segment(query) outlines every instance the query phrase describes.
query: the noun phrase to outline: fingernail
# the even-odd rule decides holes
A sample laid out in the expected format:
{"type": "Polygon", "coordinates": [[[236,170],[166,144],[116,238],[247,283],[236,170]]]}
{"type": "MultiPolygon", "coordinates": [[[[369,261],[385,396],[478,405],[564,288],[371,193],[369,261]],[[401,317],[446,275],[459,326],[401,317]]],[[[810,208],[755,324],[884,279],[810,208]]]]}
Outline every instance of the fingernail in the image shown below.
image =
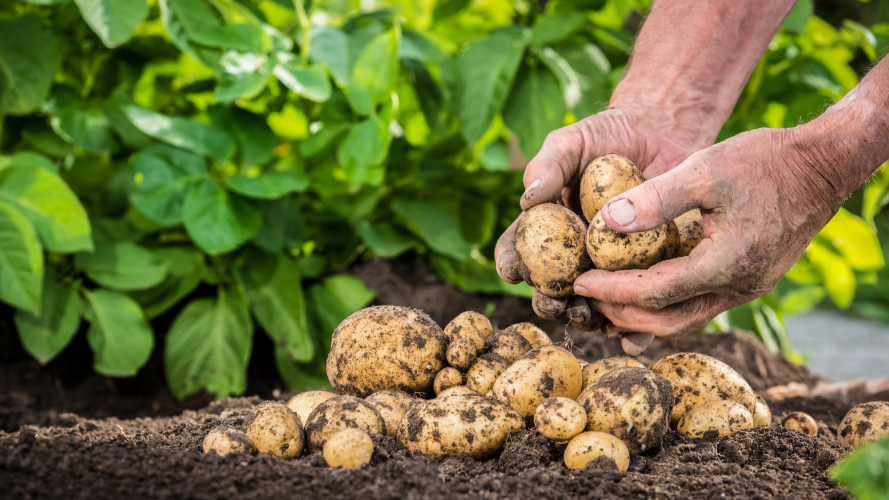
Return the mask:
{"type": "Polygon", "coordinates": [[[612,203],[608,205],[609,213],[613,220],[623,227],[629,225],[635,220],[636,214],[635,208],[632,202],[626,198],[612,203]]]}
{"type": "Polygon", "coordinates": [[[524,193],[525,194],[526,194],[530,191],[536,188],[542,183],[542,179],[536,179],[527,187],[524,193]]]}
{"type": "Polygon", "coordinates": [[[579,285],[575,284],[573,288],[575,293],[579,295],[587,296],[591,296],[591,295],[588,289],[581,285],[579,285]]]}

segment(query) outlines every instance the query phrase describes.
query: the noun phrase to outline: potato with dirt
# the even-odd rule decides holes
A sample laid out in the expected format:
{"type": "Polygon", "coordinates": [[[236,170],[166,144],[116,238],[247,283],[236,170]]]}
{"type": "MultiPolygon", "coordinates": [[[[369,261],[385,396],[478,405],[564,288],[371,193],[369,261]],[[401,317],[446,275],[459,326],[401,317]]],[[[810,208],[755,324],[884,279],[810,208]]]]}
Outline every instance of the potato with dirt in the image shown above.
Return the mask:
{"type": "Polygon", "coordinates": [[[605,358],[589,363],[581,368],[583,377],[582,388],[585,389],[593,382],[606,373],[616,368],[631,367],[646,367],[641,363],[632,357],[626,356],[612,356],[614,357],[605,358]]]}
{"type": "Polygon", "coordinates": [[[576,436],[568,443],[564,453],[564,464],[570,469],[584,469],[590,461],[598,460],[610,460],[618,471],[626,471],[629,466],[629,453],[625,444],[618,438],[608,433],[593,431],[587,431],[576,436]]]}
{"type": "Polygon", "coordinates": [[[850,410],[843,419],[838,427],[837,438],[840,445],[846,447],[858,447],[862,445],[889,435],[889,402],[883,401],[860,403],[850,410]]]}
{"type": "Polygon", "coordinates": [[[679,246],[675,257],[684,257],[690,255],[691,251],[701,242],[704,237],[703,220],[700,211],[696,209],[685,213],[677,218],[675,220],[679,235],[679,246]]]}
{"type": "Polygon", "coordinates": [[[463,385],[458,385],[447,389],[439,394],[437,394],[436,398],[443,398],[451,396],[464,395],[479,395],[479,393],[463,385]]]}
{"type": "Polygon", "coordinates": [[[587,221],[592,221],[596,215],[610,199],[642,184],[645,180],[639,168],[629,159],[620,155],[611,153],[595,158],[585,169],[580,182],[580,202],[582,212],[587,221]]]}
{"type": "Polygon", "coordinates": [[[504,358],[507,362],[512,363],[532,349],[531,343],[521,335],[511,331],[501,331],[488,339],[487,346],[488,352],[497,354],[504,358]]]}
{"type": "Polygon", "coordinates": [[[320,404],[310,415],[305,426],[309,453],[320,453],[328,439],[338,432],[350,428],[359,429],[369,434],[387,434],[387,430],[385,420],[378,410],[370,403],[362,399],[351,396],[336,396],[320,404]]]}
{"type": "Polygon", "coordinates": [[[591,263],[584,246],[584,236],[586,232],[586,225],[580,217],[569,209],[552,203],[544,203],[528,209],[518,223],[516,234],[516,249],[523,262],[522,277],[528,284],[549,297],[566,297],[573,294],[573,282],[582,274],[591,268],[591,263]]]}
{"type": "Polygon", "coordinates": [[[435,376],[445,365],[447,338],[437,324],[422,311],[398,306],[373,306],[354,313],[343,321],[333,333],[331,347],[327,360],[328,378],[338,394],[365,397],[382,390],[394,389],[412,393],[416,392],[431,393],[435,376]]]}
{"type": "Polygon", "coordinates": [[[320,404],[328,399],[336,396],[336,394],[328,391],[320,390],[313,390],[300,393],[294,396],[287,402],[287,406],[300,418],[300,422],[304,425],[313,410],[320,404]]]}
{"type": "Polygon", "coordinates": [[[245,421],[244,426],[244,432],[253,444],[253,453],[268,453],[275,458],[299,458],[305,449],[306,437],[303,426],[298,417],[291,409],[282,403],[269,401],[259,404],[245,421]]]}
{"type": "Polygon", "coordinates": [[[649,230],[631,233],[616,232],[607,226],[600,211],[591,221],[586,236],[586,248],[595,267],[608,271],[617,271],[635,269],[647,269],[660,262],[674,258],[679,246],[679,234],[675,223],[671,221],[649,230]]]}
{"type": "Polygon", "coordinates": [[[524,428],[524,420],[507,406],[490,398],[478,395],[459,395],[431,400],[424,405],[415,407],[408,411],[400,423],[397,434],[397,444],[410,450],[417,450],[438,461],[448,457],[465,458],[481,460],[495,456],[499,452],[510,435],[524,428]]]}
{"type": "Polygon", "coordinates": [[[463,385],[464,383],[464,376],[458,369],[451,367],[445,367],[435,377],[433,388],[436,395],[438,395],[444,391],[453,387],[463,385]]]}
{"type": "Polygon", "coordinates": [[[532,350],[543,345],[552,345],[552,341],[544,331],[532,323],[526,322],[511,325],[502,331],[507,331],[517,333],[525,338],[531,344],[532,350]]]}
{"type": "Polygon", "coordinates": [[[516,361],[497,378],[492,389],[493,397],[506,404],[524,418],[531,417],[542,402],[551,397],[566,397],[570,399],[576,399],[581,389],[582,378],[579,362],[570,352],[558,346],[548,345],[531,350],[516,361]]]}
{"type": "Polygon", "coordinates": [[[587,417],[586,412],[582,405],[571,399],[562,397],[553,397],[545,400],[538,407],[534,416],[534,422],[536,430],[545,437],[554,441],[566,441],[583,432],[587,424],[587,417]]]}
{"type": "Polygon", "coordinates": [[[765,426],[771,425],[772,416],[770,408],[765,401],[760,395],[756,394],[755,396],[756,400],[753,415],[754,423],[754,427],[765,426]]]}
{"type": "Polygon", "coordinates": [[[369,463],[373,453],[373,441],[367,433],[359,429],[346,429],[336,433],[327,440],[323,447],[322,455],[331,468],[358,469],[364,464],[369,463]]]}
{"type": "Polygon", "coordinates": [[[792,412],[785,417],[782,421],[782,426],[786,428],[812,436],[816,436],[818,433],[818,427],[814,418],[807,414],[802,412],[792,412]]]}
{"type": "Polygon", "coordinates": [[[404,414],[412,407],[417,404],[423,404],[424,401],[401,391],[393,390],[385,390],[374,393],[364,400],[372,405],[378,411],[385,421],[387,434],[390,437],[395,437],[397,431],[397,427],[404,414]]]}
{"type": "Polygon", "coordinates": [[[463,338],[471,341],[478,352],[483,351],[485,344],[485,340],[493,334],[493,328],[489,319],[482,314],[474,311],[465,311],[449,322],[444,329],[444,333],[447,338],[449,343],[453,343],[459,339],[463,338]]]}
{"type": "Polygon", "coordinates": [[[447,344],[446,357],[448,364],[457,369],[465,372],[475,360],[478,354],[478,350],[475,346],[472,341],[466,338],[459,338],[447,344]]]}
{"type": "Polygon", "coordinates": [[[485,394],[492,390],[494,384],[498,378],[511,364],[501,356],[493,353],[488,353],[478,357],[467,372],[465,386],[481,394],[485,394]]]}
{"type": "Polygon", "coordinates": [[[214,429],[206,436],[203,442],[203,452],[207,454],[212,451],[216,453],[220,456],[224,456],[230,453],[252,454],[253,444],[249,437],[244,432],[229,426],[222,426],[214,429]]]}
{"type": "Polygon", "coordinates": [[[745,406],[731,400],[719,400],[703,404],[692,408],[684,414],[677,427],[679,433],[688,437],[699,439],[703,438],[732,436],[737,430],[753,429],[753,416],[745,406]]]}

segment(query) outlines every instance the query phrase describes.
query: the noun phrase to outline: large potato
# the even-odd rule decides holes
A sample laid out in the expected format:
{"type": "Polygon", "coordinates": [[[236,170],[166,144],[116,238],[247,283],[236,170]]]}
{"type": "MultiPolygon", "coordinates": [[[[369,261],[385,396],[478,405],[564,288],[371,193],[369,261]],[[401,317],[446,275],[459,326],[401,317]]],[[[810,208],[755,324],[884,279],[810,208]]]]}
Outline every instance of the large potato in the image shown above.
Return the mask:
{"type": "Polygon", "coordinates": [[[583,380],[582,385],[582,389],[586,389],[590,384],[606,373],[616,368],[631,367],[644,367],[644,365],[633,358],[626,356],[613,356],[613,357],[601,359],[582,367],[582,374],[583,380]]]}
{"type": "Polygon", "coordinates": [[[510,363],[514,362],[523,355],[532,349],[530,342],[521,335],[512,331],[501,331],[488,339],[488,351],[500,355],[510,363]]]}
{"type": "Polygon", "coordinates": [[[411,393],[416,392],[428,393],[432,391],[435,375],[445,366],[446,338],[439,326],[422,311],[398,306],[373,306],[354,313],[341,323],[333,334],[331,348],[327,360],[328,378],[338,394],[365,397],[375,392],[387,389],[396,389],[411,393]]]}
{"type": "Polygon", "coordinates": [[[808,435],[815,436],[818,434],[818,427],[814,418],[807,414],[802,412],[794,412],[787,415],[782,421],[782,425],[786,428],[800,432],[808,435]]]}
{"type": "Polygon", "coordinates": [[[756,397],[748,383],[735,371],[724,363],[712,357],[697,353],[678,353],[663,358],[652,367],[653,372],[667,379],[672,385],[674,397],[674,404],[671,419],[671,426],[675,427],[686,412],[693,407],[713,401],[730,400],[742,404],[751,414],[755,411],[756,397]]]}
{"type": "Polygon", "coordinates": [[[512,325],[503,330],[517,333],[525,338],[531,345],[532,349],[545,345],[551,345],[552,342],[549,336],[541,329],[532,323],[525,322],[512,325]]]}
{"type": "Polygon", "coordinates": [[[284,404],[276,402],[265,402],[257,406],[246,420],[244,425],[245,433],[252,443],[254,453],[268,453],[277,458],[297,458],[302,455],[306,441],[304,430],[298,416],[284,404]]]}
{"type": "Polygon", "coordinates": [[[570,399],[576,399],[581,389],[582,376],[578,361],[569,351],[557,346],[550,345],[537,348],[522,356],[497,378],[492,390],[494,398],[506,404],[523,417],[531,417],[539,405],[545,400],[551,397],[566,397],[570,399]]]}
{"type": "Polygon", "coordinates": [[[687,212],[674,220],[677,227],[679,235],[679,246],[675,257],[681,257],[688,256],[704,237],[703,220],[700,211],[696,209],[687,212]]]}
{"type": "Polygon", "coordinates": [[[847,413],[838,427],[837,438],[840,445],[846,447],[857,447],[869,442],[889,435],[889,402],[879,401],[859,404],[847,413]]]}
{"type": "Polygon", "coordinates": [[[696,406],[684,414],[677,427],[677,431],[681,434],[693,438],[704,438],[732,436],[738,430],[753,429],[753,417],[750,411],[744,406],[736,402],[728,400],[719,400],[696,406]]]}
{"type": "Polygon", "coordinates": [[[764,399],[760,395],[755,395],[756,401],[753,415],[754,423],[754,427],[765,426],[769,426],[771,423],[772,415],[770,409],[764,399]]]}
{"type": "Polygon", "coordinates": [[[586,412],[582,405],[571,399],[560,397],[545,399],[538,407],[534,416],[535,429],[542,435],[550,440],[559,441],[569,440],[583,431],[587,424],[587,417],[586,412]]]}
{"type": "Polygon", "coordinates": [[[217,427],[207,434],[203,442],[203,450],[205,454],[214,451],[220,456],[224,456],[230,453],[239,453],[248,454],[252,453],[253,444],[249,437],[243,432],[232,427],[217,427]]]}
{"type": "Polygon", "coordinates": [[[345,429],[334,434],[323,446],[323,456],[331,468],[343,467],[345,469],[359,469],[364,463],[369,463],[373,453],[373,441],[367,433],[359,429],[345,429]]]}
{"type": "Polygon", "coordinates": [[[466,374],[466,380],[465,384],[468,388],[472,389],[481,394],[485,394],[492,390],[495,382],[498,378],[511,364],[501,356],[493,353],[489,353],[478,357],[470,367],[466,374]]]}
{"type": "Polygon", "coordinates": [[[611,434],[593,431],[588,431],[575,436],[569,443],[564,452],[564,464],[570,469],[582,469],[591,461],[603,456],[613,460],[619,471],[626,471],[629,466],[629,453],[625,444],[619,439],[611,434]]]}
{"type": "Polygon", "coordinates": [[[488,318],[478,312],[472,311],[466,311],[457,316],[445,327],[444,332],[450,343],[462,338],[470,340],[478,351],[483,350],[485,343],[485,339],[493,334],[493,328],[488,318]]]}
{"type": "Polygon", "coordinates": [[[601,376],[582,392],[577,401],[583,405],[588,417],[587,430],[610,433],[623,441],[631,454],[637,454],[659,446],[668,427],[673,403],[672,388],[667,380],[642,367],[626,367],[613,369],[601,376]]]}
{"type": "Polygon", "coordinates": [[[447,457],[468,458],[479,460],[492,457],[500,451],[509,435],[524,428],[524,421],[520,416],[498,401],[479,395],[459,395],[431,400],[424,405],[412,408],[403,418],[398,428],[397,442],[400,446],[419,451],[437,460],[441,460],[447,457]]]}
{"type": "Polygon", "coordinates": [[[591,267],[590,259],[585,250],[584,239],[586,224],[577,214],[562,206],[550,203],[545,203],[530,208],[519,222],[516,231],[516,249],[524,262],[523,279],[529,284],[545,295],[552,297],[564,297],[573,294],[573,284],[575,279],[591,267]]]}
{"type": "Polygon", "coordinates": [[[320,404],[310,415],[305,426],[309,453],[316,453],[321,452],[327,440],[336,433],[342,430],[352,428],[363,430],[369,434],[388,434],[384,418],[371,403],[353,396],[336,396],[320,404]]]}
{"type": "Polygon", "coordinates": [[[610,199],[642,184],[644,179],[640,169],[629,159],[617,154],[608,154],[596,158],[585,168],[580,185],[580,199],[581,209],[587,221],[591,221],[610,199]]]}
{"type": "Polygon", "coordinates": [[[337,395],[328,391],[318,390],[301,392],[294,396],[287,402],[287,406],[300,418],[300,422],[304,425],[308,417],[315,408],[324,401],[337,395]]]}
{"type": "Polygon", "coordinates": [[[647,269],[658,263],[675,257],[679,244],[678,230],[673,220],[650,230],[631,233],[623,233],[614,231],[607,226],[600,212],[594,217],[589,226],[586,237],[586,247],[590,257],[596,268],[611,271],[616,271],[634,269],[647,269]]]}
{"type": "Polygon", "coordinates": [[[369,403],[373,405],[385,421],[387,436],[395,438],[398,424],[405,413],[413,406],[417,404],[423,404],[423,400],[418,399],[404,392],[395,390],[384,390],[368,396],[365,400],[369,403]]]}
{"type": "Polygon", "coordinates": [[[450,396],[463,395],[479,395],[479,393],[463,385],[457,385],[459,386],[454,386],[447,389],[436,396],[438,398],[445,398],[450,396]]]}

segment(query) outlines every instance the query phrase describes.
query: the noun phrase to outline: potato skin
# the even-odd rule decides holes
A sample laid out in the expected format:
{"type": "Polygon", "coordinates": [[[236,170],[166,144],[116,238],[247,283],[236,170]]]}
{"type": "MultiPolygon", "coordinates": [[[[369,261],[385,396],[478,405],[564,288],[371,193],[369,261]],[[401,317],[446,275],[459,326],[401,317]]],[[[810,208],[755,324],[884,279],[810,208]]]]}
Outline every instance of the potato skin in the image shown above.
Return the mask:
{"type": "Polygon", "coordinates": [[[397,435],[397,444],[410,450],[417,450],[437,460],[441,460],[447,457],[468,458],[479,460],[495,456],[502,448],[508,436],[524,428],[524,422],[522,418],[503,404],[490,398],[478,395],[459,395],[434,399],[421,406],[414,407],[407,413],[400,423],[397,435]]]}
{"type": "Polygon", "coordinates": [[[889,434],[889,402],[879,401],[859,404],[850,410],[843,419],[838,427],[837,438],[840,445],[846,447],[858,447],[871,441],[879,439],[889,434]]]}
{"type": "Polygon", "coordinates": [[[331,347],[327,362],[328,378],[338,394],[365,397],[380,390],[395,389],[410,393],[419,392],[428,393],[432,391],[435,376],[445,365],[447,339],[437,324],[422,311],[396,306],[373,306],[354,313],[341,323],[333,334],[331,347]]]}
{"type": "Polygon", "coordinates": [[[581,394],[576,400],[584,407],[588,420],[586,430],[605,432],[613,435],[623,441],[631,454],[637,454],[659,446],[668,427],[673,404],[673,392],[669,381],[642,367],[624,367],[611,370],[594,381],[581,394]]]}
{"type": "Polygon", "coordinates": [[[585,389],[594,381],[606,373],[616,368],[629,367],[646,367],[635,359],[628,356],[612,356],[614,357],[605,358],[589,363],[585,366],[582,366],[582,375],[583,377],[582,388],[585,389]]]}
{"type": "Polygon", "coordinates": [[[460,338],[449,343],[446,352],[447,361],[451,366],[456,368],[461,371],[466,371],[471,365],[476,358],[478,353],[477,349],[471,340],[464,338],[460,338]]]}
{"type": "Polygon", "coordinates": [[[760,395],[755,395],[756,401],[753,415],[754,423],[754,427],[765,426],[771,425],[772,415],[770,409],[764,399],[760,395]]]}
{"type": "Polygon", "coordinates": [[[480,313],[473,311],[465,311],[456,317],[444,328],[444,332],[449,342],[453,342],[460,338],[465,338],[471,340],[478,351],[483,350],[485,343],[485,339],[493,334],[493,328],[488,318],[480,313]]]}
{"type": "Polygon", "coordinates": [[[684,414],[677,427],[677,431],[681,434],[695,439],[704,438],[732,436],[738,430],[753,429],[753,416],[746,407],[736,402],[728,400],[720,400],[707,403],[694,407],[684,414]]]}
{"type": "Polygon", "coordinates": [[[562,397],[553,397],[545,400],[540,404],[535,412],[534,419],[535,429],[542,435],[550,440],[559,441],[569,440],[583,431],[587,424],[586,412],[582,405],[571,399],[562,397]]]}
{"type": "Polygon", "coordinates": [[[393,438],[395,437],[397,431],[397,427],[404,414],[413,406],[417,404],[423,404],[423,400],[418,399],[404,392],[395,390],[385,390],[374,393],[364,400],[373,405],[383,418],[386,425],[386,435],[393,438]]]}
{"type": "Polygon", "coordinates": [[[755,410],[755,395],[749,385],[739,374],[726,364],[712,357],[697,353],[676,353],[663,358],[652,367],[653,372],[670,381],[675,399],[671,419],[671,426],[675,427],[684,414],[693,407],[713,401],[728,400],[740,403],[752,414],[755,410]]]}
{"type": "Polygon", "coordinates": [[[245,422],[244,426],[246,435],[253,443],[253,453],[269,453],[276,458],[297,458],[302,455],[306,442],[306,437],[301,423],[298,416],[288,407],[282,403],[269,401],[259,404],[245,422]]]}
{"type": "Polygon", "coordinates": [[[351,396],[336,396],[320,404],[309,416],[306,426],[306,433],[308,444],[308,451],[313,454],[321,452],[326,441],[333,435],[342,430],[352,428],[360,429],[370,434],[376,433],[386,435],[387,431],[384,419],[374,406],[362,399],[351,396]]]}
{"type": "Polygon", "coordinates": [[[463,385],[459,385],[451,387],[437,395],[436,399],[437,398],[443,398],[452,396],[463,395],[479,395],[479,393],[463,385]]]}
{"type": "Polygon", "coordinates": [[[688,256],[704,237],[703,221],[700,211],[696,209],[685,213],[674,220],[679,233],[679,246],[675,257],[683,257],[688,256]]]}
{"type": "Polygon", "coordinates": [[[230,453],[235,453],[252,454],[253,444],[249,437],[243,432],[232,427],[228,427],[224,426],[215,428],[208,433],[203,442],[203,452],[206,454],[214,450],[219,456],[224,456],[230,453]]]}
{"type": "Polygon", "coordinates": [[[647,269],[662,261],[674,258],[679,245],[679,234],[674,222],[670,221],[650,230],[633,233],[621,233],[614,231],[607,226],[600,212],[594,217],[589,226],[586,236],[586,248],[593,263],[596,268],[611,271],[616,271],[634,269],[647,269]]]}
{"type": "Polygon", "coordinates": [[[492,389],[494,398],[506,404],[523,417],[527,418],[533,415],[539,405],[549,397],[566,397],[570,399],[576,399],[580,392],[582,377],[578,361],[570,352],[558,346],[548,345],[531,350],[516,361],[498,377],[492,389]]]}
{"type": "Polygon", "coordinates": [[[286,404],[300,419],[301,424],[305,425],[309,415],[319,404],[326,400],[336,396],[336,394],[327,391],[319,390],[301,392],[293,397],[286,404]]]}
{"type": "Polygon", "coordinates": [[[520,255],[527,269],[523,277],[526,282],[545,295],[552,297],[565,297],[573,294],[573,284],[577,277],[591,268],[590,257],[585,253],[584,239],[586,224],[577,214],[562,206],[550,203],[544,203],[528,209],[518,224],[516,232],[516,249],[520,255]]]}
{"type": "Polygon", "coordinates": [[[532,349],[537,348],[543,345],[552,345],[552,341],[548,335],[541,329],[532,323],[525,322],[512,325],[503,330],[518,333],[531,343],[532,349]]]}
{"type": "Polygon", "coordinates": [[[808,414],[801,412],[794,412],[787,415],[782,421],[782,426],[789,429],[793,430],[812,436],[816,436],[818,433],[818,427],[816,421],[808,414]]]}
{"type": "Polygon", "coordinates": [[[507,362],[512,363],[532,349],[530,342],[521,335],[512,331],[502,331],[489,338],[487,343],[488,351],[502,356],[507,362]]]}
{"type": "Polygon", "coordinates": [[[629,466],[629,453],[625,444],[619,439],[611,434],[594,431],[588,431],[575,436],[568,444],[564,453],[564,464],[570,469],[582,469],[591,461],[601,456],[612,458],[619,471],[626,471],[629,466]]]}
{"type": "Polygon", "coordinates": [[[464,377],[457,368],[450,367],[446,367],[437,374],[434,383],[434,391],[436,395],[438,395],[448,389],[456,386],[463,385],[464,377]]]}
{"type": "Polygon", "coordinates": [[[610,199],[640,185],[644,182],[644,178],[639,168],[630,159],[614,153],[595,158],[585,169],[580,184],[580,203],[583,214],[587,221],[591,221],[610,199]]]}
{"type": "Polygon", "coordinates": [[[465,385],[469,388],[481,394],[485,394],[492,390],[494,384],[498,378],[511,364],[501,356],[493,353],[489,353],[478,357],[467,372],[465,385]]]}
{"type": "Polygon", "coordinates": [[[358,429],[345,429],[331,436],[323,446],[323,455],[326,461],[331,468],[343,467],[345,469],[359,469],[364,463],[369,463],[373,453],[373,441],[367,433],[358,429]]]}

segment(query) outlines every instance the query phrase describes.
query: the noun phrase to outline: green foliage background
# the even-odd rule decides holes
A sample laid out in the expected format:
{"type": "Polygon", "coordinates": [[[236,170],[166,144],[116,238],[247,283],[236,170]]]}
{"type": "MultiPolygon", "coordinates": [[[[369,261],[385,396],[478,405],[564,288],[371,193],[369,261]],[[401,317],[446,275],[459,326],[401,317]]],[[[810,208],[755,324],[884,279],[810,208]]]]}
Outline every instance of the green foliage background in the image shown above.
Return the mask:
{"type": "MultiPolygon", "coordinates": [[[[511,168],[518,156],[533,157],[548,132],[603,109],[626,64],[633,37],[649,4],[644,0],[422,0],[418,1],[286,0],[19,0],[0,3],[0,300],[16,308],[15,321],[24,348],[43,364],[58,356],[85,322],[96,371],[107,376],[133,376],[149,358],[157,335],[165,335],[166,381],[179,398],[204,388],[218,397],[242,392],[255,329],[274,341],[278,371],[293,389],[325,385],[324,362],[337,323],[374,298],[362,282],[341,272],[360,259],[414,252],[424,255],[443,279],[468,292],[531,295],[527,285],[510,286],[498,279],[492,261],[495,239],[517,215],[522,173],[511,168]],[[149,321],[171,311],[177,315],[168,331],[153,332],[149,321]]],[[[801,0],[759,64],[721,138],[757,127],[786,127],[812,118],[830,102],[849,90],[889,43],[889,25],[876,22],[887,12],[882,3],[860,4],[860,9],[817,16],[810,0],[801,0]]],[[[790,352],[782,318],[826,301],[886,320],[887,278],[879,239],[889,234],[889,219],[880,214],[889,199],[889,171],[883,170],[850,200],[774,293],[716,318],[714,330],[738,326],[756,331],[770,349],[790,352]]]]}

